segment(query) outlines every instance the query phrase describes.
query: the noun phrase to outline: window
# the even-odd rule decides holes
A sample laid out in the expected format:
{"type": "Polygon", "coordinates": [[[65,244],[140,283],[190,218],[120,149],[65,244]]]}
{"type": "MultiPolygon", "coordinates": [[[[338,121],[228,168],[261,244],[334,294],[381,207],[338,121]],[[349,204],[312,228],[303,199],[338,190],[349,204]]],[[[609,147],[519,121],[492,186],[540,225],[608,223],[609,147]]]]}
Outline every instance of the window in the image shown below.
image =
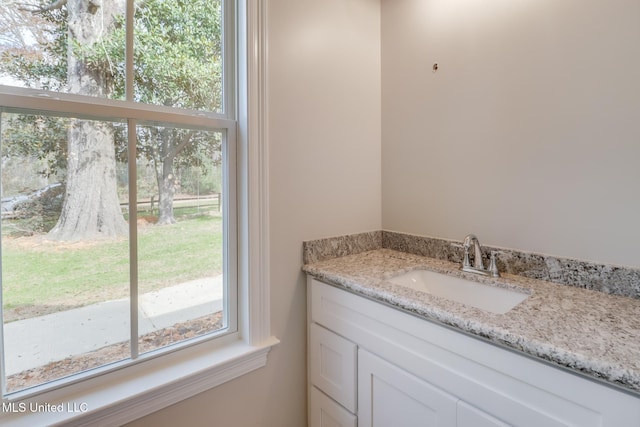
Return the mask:
{"type": "MultiPolygon", "coordinates": [[[[249,274],[252,269],[265,270],[264,233],[250,238],[246,230],[266,212],[262,190],[245,177],[250,164],[262,161],[238,134],[237,109],[248,109],[245,101],[236,102],[238,70],[247,78],[260,67],[236,59],[236,23],[246,29],[244,19],[235,20],[236,4],[222,0],[194,0],[186,3],[161,0],[112,1],[99,4],[77,0],[64,2],[25,0],[19,8],[11,1],[0,2],[0,145],[2,157],[1,279],[3,319],[1,369],[3,409],[0,419],[15,415],[9,403],[55,399],[62,404],[60,390],[72,390],[76,397],[84,383],[107,384],[110,378],[142,378],[138,391],[151,390],[172,380],[149,380],[150,373],[170,367],[198,365],[195,371],[218,366],[227,359],[247,355],[246,367],[236,368],[229,378],[265,364],[268,348],[277,341],[269,338],[266,285],[249,274]],[[251,199],[258,200],[256,212],[246,209],[251,199]]],[[[209,383],[193,385],[192,394],[223,381],[209,376],[209,383]]],[[[240,2],[240,16],[262,13],[240,2]]],[[[183,396],[154,400],[168,405],[183,396]]],[[[73,400],[91,413],[91,403],[73,400]]],[[[175,382],[188,376],[186,370],[175,375],[175,382]]]]}
{"type": "Polygon", "coordinates": [[[235,297],[233,255],[228,249],[234,247],[234,192],[225,176],[234,169],[227,130],[203,130],[162,125],[140,125],[134,120],[113,121],[35,114],[3,113],[1,146],[4,153],[2,173],[2,269],[4,396],[109,364],[142,358],[155,350],[202,336],[235,331],[235,297]]]}

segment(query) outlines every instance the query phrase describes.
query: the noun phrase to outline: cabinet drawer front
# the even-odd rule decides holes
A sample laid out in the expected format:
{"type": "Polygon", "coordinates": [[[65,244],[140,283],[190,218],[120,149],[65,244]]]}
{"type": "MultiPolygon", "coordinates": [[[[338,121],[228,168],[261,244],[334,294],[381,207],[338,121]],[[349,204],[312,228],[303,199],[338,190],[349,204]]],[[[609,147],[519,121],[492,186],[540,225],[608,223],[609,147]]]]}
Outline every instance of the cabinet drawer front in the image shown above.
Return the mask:
{"type": "Polygon", "coordinates": [[[310,410],[310,427],[357,427],[357,418],[345,409],[315,387],[311,387],[310,396],[311,401],[310,410]]]}
{"type": "Polygon", "coordinates": [[[310,368],[312,384],[342,405],[352,413],[356,413],[356,374],[357,348],[355,344],[316,324],[310,324],[310,368]]]}

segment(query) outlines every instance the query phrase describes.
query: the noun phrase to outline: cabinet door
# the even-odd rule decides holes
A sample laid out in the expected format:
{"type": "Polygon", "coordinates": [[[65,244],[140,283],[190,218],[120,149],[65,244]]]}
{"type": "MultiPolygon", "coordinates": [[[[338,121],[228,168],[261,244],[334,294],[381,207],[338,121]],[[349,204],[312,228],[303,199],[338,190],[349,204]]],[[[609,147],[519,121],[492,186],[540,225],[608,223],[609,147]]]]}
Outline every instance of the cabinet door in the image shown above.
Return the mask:
{"type": "Polygon", "coordinates": [[[353,413],[356,413],[356,379],[357,345],[316,324],[310,324],[310,371],[311,383],[353,413]]]}
{"type": "Polygon", "coordinates": [[[364,350],[360,349],[358,353],[358,427],[454,427],[456,423],[456,403],[458,399],[405,371],[364,350]]]}
{"type": "Polygon", "coordinates": [[[310,400],[310,427],[357,427],[357,421],[356,417],[316,388],[312,386],[310,390],[311,395],[310,400]]]}
{"type": "Polygon", "coordinates": [[[509,425],[478,409],[462,401],[458,401],[457,408],[457,427],[509,427],[509,425]]]}

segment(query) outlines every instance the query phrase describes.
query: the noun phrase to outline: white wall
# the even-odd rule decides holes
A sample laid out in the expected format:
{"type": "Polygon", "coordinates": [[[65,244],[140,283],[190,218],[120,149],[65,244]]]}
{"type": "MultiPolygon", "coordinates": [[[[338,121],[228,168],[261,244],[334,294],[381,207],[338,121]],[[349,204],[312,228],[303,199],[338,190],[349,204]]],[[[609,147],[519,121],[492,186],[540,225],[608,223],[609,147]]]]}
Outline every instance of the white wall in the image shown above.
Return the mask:
{"type": "Polygon", "coordinates": [[[305,283],[302,272],[302,240],[374,230],[381,228],[380,125],[380,26],[378,0],[269,0],[269,125],[270,161],[271,307],[273,332],[282,342],[270,353],[267,367],[134,422],[129,427],[219,426],[240,427],[301,427],[306,425],[306,300],[305,283]]]}
{"type": "Polygon", "coordinates": [[[382,0],[382,71],[383,229],[459,240],[472,231],[485,244],[629,266],[640,266],[640,29],[640,3],[636,0],[382,0]],[[434,62],[440,70],[432,72],[434,62]]]}

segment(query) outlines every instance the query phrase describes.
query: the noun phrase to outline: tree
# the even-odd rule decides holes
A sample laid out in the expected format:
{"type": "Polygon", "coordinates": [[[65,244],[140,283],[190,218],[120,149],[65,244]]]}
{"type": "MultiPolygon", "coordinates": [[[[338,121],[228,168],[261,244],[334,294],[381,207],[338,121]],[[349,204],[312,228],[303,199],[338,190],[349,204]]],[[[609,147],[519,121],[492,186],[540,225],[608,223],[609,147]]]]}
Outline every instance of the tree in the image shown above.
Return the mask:
{"type": "MultiPolygon", "coordinates": [[[[220,1],[199,0],[187,1],[145,0],[136,2],[135,27],[135,100],[147,103],[210,111],[221,111],[222,51],[220,1]]],[[[48,36],[39,55],[26,58],[16,51],[4,56],[1,67],[19,80],[52,88],[65,87],[69,92],[124,99],[125,28],[121,0],[59,0],[54,3],[42,2],[24,8],[48,23],[48,36]]],[[[64,152],[67,170],[67,192],[61,219],[49,235],[59,239],[73,239],[120,234],[126,231],[116,199],[114,144],[116,154],[126,153],[126,140],[118,128],[104,123],[77,120],[67,133],[68,148],[64,152]],[[98,185],[96,177],[106,177],[98,185]],[[97,202],[100,206],[89,206],[88,202],[97,202]],[[92,194],[91,200],[82,200],[92,194]],[[112,147],[107,149],[108,139],[112,147]]],[[[159,196],[160,224],[174,223],[173,198],[176,186],[174,168],[176,164],[201,166],[202,152],[211,152],[220,147],[220,140],[204,132],[160,126],[138,128],[138,153],[155,165],[159,196]]],[[[43,148],[60,156],[64,151],[54,151],[56,138],[50,135],[43,148]]],[[[61,161],[52,161],[58,167],[61,161]]]]}
{"type": "MultiPolygon", "coordinates": [[[[14,71],[13,75],[29,83],[41,86],[43,81],[54,82],[53,85],[72,93],[109,98],[113,90],[113,75],[108,64],[98,64],[89,61],[84,52],[95,47],[113,27],[117,16],[123,14],[124,1],[72,0],[58,0],[53,3],[23,4],[22,9],[50,23],[50,36],[39,40],[46,45],[34,58],[19,58],[19,52],[11,52],[15,61],[8,68],[14,71]],[[62,75],[66,77],[62,85],[62,75]]],[[[49,233],[50,238],[58,240],[77,240],[113,237],[126,234],[128,227],[120,209],[117,191],[115,167],[114,132],[112,125],[103,122],[77,119],[72,119],[66,130],[66,189],[62,209],[57,223],[49,233]]],[[[50,140],[55,141],[60,137],[52,136],[50,140]]],[[[34,21],[29,21],[29,29],[34,21]]]]}
{"type": "MultiPolygon", "coordinates": [[[[66,191],[61,213],[58,222],[49,233],[50,237],[59,240],[78,240],[125,235],[129,229],[122,215],[117,192],[115,151],[114,146],[114,130],[110,123],[74,119],[68,129],[67,170],[66,191]]],[[[103,38],[100,28],[105,28],[107,35],[118,16],[123,14],[124,2],[120,1],[75,0],[63,0],[67,7],[67,28],[69,36],[67,54],[67,84],[69,92],[79,94],[104,97],[110,97],[113,89],[113,75],[107,63],[95,65],[83,53],[89,48],[94,48],[103,38]],[[74,49],[73,45],[79,45],[83,49],[74,49]]]]}
{"type": "Polygon", "coordinates": [[[160,197],[158,203],[158,224],[170,224],[175,223],[173,204],[177,183],[176,167],[184,166],[193,167],[199,167],[206,172],[206,158],[219,162],[220,158],[215,156],[220,152],[221,141],[217,135],[207,132],[164,127],[145,127],[138,130],[138,142],[141,155],[150,160],[155,170],[157,183],[160,197]]]}
{"type": "MultiPolygon", "coordinates": [[[[135,100],[151,104],[218,112],[222,110],[222,54],[221,5],[220,0],[202,0],[180,1],[146,0],[139,3],[136,10],[134,27],[135,100]]],[[[176,165],[202,167],[203,152],[211,158],[220,150],[220,139],[210,133],[164,126],[138,128],[138,153],[154,165],[159,195],[159,213],[158,224],[174,224],[173,201],[177,185],[175,169],[176,165]]],[[[105,42],[105,49],[94,51],[95,61],[99,63],[109,58],[124,58],[125,27],[121,24],[105,42]]],[[[116,82],[124,82],[123,67],[115,67],[116,82]]],[[[124,87],[116,85],[115,94],[124,97],[124,87]]]]}

